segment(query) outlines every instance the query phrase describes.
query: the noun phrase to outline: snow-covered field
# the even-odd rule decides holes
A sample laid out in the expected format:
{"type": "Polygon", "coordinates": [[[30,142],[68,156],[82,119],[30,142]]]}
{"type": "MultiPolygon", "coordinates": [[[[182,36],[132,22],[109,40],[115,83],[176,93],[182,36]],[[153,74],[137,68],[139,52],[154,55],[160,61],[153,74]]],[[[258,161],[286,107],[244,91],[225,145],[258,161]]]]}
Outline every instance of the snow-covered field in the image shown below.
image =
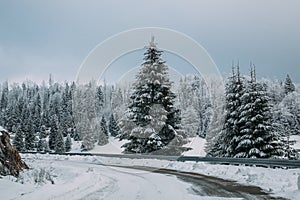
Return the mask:
{"type": "MultiPolygon", "coordinates": [[[[3,177],[0,181],[0,189],[1,199],[198,199],[200,198],[190,191],[191,185],[179,180],[175,177],[129,169],[109,167],[103,166],[98,164],[129,166],[147,166],[199,173],[237,181],[242,184],[259,186],[276,196],[285,197],[289,199],[300,199],[300,192],[297,185],[298,178],[300,174],[300,169],[272,169],[255,167],[214,165],[202,163],[187,162],[187,163],[145,159],[141,160],[137,159],[113,158],[90,156],[69,156],[47,155],[21,155],[30,166],[32,170],[24,171],[19,179],[11,177],[3,177]]],[[[219,199],[221,198],[201,197],[200,199],[219,199]]]]}

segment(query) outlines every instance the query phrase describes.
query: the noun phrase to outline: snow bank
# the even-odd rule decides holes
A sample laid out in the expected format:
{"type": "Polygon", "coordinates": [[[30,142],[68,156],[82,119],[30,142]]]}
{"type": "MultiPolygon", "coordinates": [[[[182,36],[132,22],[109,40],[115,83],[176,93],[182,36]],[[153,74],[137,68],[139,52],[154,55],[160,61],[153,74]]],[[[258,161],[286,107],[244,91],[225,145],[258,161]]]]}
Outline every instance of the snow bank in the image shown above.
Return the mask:
{"type": "Polygon", "coordinates": [[[28,156],[22,155],[30,166],[31,170],[26,170],[21,173],[19,178],[15,178],[10,176],[2,177],[0,184],[1,199],[79,199],[84,198],[89,194],[103,189],[112,183],[111,181],[105,177],[100,175],[87,165],[85,159],[81,158],[81,162],[69,162],[67,157],[58,157],[46,155],[32,155],[28,156]]]}

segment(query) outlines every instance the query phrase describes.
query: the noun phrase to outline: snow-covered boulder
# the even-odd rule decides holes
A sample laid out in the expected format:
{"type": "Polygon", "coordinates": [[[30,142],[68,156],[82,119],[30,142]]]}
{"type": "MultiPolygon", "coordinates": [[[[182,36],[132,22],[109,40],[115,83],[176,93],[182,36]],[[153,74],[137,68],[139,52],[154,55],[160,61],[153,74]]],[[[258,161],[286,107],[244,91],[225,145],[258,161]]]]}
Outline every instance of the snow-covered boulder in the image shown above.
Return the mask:
{"type": "Polygon", "coordinates": [[[28,169],[28,167],[24,161],[23,162],[17,150],[14,146],[11,145],[10,140],[10,136],[8,132],[5,129],[1,128],[0,133],[0,175],[12,175],[16,177],[19,175],[20,171],[24,169],[28,169]]]}

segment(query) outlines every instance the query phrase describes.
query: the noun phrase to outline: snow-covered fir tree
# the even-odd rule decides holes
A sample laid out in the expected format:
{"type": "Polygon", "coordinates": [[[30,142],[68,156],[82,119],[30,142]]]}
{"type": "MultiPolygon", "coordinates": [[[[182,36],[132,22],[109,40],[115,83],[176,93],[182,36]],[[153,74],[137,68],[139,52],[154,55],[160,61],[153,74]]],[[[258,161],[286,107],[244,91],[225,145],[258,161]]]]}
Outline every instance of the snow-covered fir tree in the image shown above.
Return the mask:
{"type": "Polygon", "coordinates": [[[70,92],[70,88],[68,84],[66,83],[64,90],[62,94],[61,109],[62,111],[60,115],[60,119],[59,123],[64,137],[65,137],[69,134],[69,130],[72,129],[74,123],[72,115],[72,97],[70,92]]]}
{"type": "Polygon", "coordinates": [[[17,150],[20,151],[24,151],[24,138],[23,133],[19,128],[16,132],[15,139],[14,137],[13,145],[16,146],[17,150]]]}
{"type": "Polygon", "coordinates": [[[101,119],[100,126],[101,126],[101,130],[104,134],[108,136],[107,123],[105,119],[104,114],[101,119]]]}
{"type": "Polygon", "coordinates": [[[186,133],[189,137],[193,137],[197,136],[197,134],[199,130],[200,119],[198,115],[197,116],[197,112],[193,106],[191,105],[182,110],[181,116],[182,120],[181,121],[183,125],[183,127],[186,133]]]}
{"type": "Polygon", "coordinates": [[[114,110],[116,109],[123,104],[123,96],[122,91],[120,87],[113,87],[112,90],[112,96],[111,109],[114,110]]]}
{"type": "Polygon", "coordinates": [[[164,61],[161,58],[162,51],[157,48],[153,37],[146,51],[143,63],[136,77],[136,80],[134,84],[129,107],[129,119],[135,123],[136,127],[129,131],[128,139],[131,141],[123,145],[126,153],[160,153],[156,150],[160,150],[165,153],[171,150],[172,148],[173,154],[179,154],[183,151],[180,147],[183,143],[183,134],[180,130],[180,115],[179,110],[175,107],[174,103],[176,96],[171,90],[171,83],[168,77],[168,68],[164,61]],[[159,112],[158,119],[153,117],[159,112]],[[152,126],[155,119],[156,122],[155,127],[152,126]]]}
{"type": "Polygon", "coordinates": [[[120,129],[117,124],[117,122],[116,122],[113,114],[111,114],[109,121],[109,125],[108,129],[109,127],[109,132],[112,137],[117,137],[120,133],[120,129]]]}
{"type": "Polygon", "coordinates": [[[65,153],[65,145],[63,135],[61,131],[59,131],[56,137],[55,149],[54,149],[56,153],[65,153]]]}
{"type": "Polygon", "coordinates": [[[207,147],[209,150],[208,155],[212,156],[254,158],[261,158],[280,157],[285,153],[277,130],[273,128],[272,120],[272,116],[270,111],[269,98],[267,95],[266,88],[261,84],[256,81],[255,70],[251,70],[251,77],[249,81],[246,81],[245,78],[240,76],[238,67],[237,70],[237,74],[233,73],[226,84],[225,119],[224,128],[216,138],[215,142],[211,147],[207,147]]]}
{"type": "Polygon", "coordinates": [[[280,130],[283,136],[292,135],[300,135],[300,94],[299,94],[295,92],[291,92],[284,97],[282,101],[278,104],[276,108],[278,109],[274,111],[274,113],[276,118],[276,122],[281,126],[282,126],[284,130],[280,130]]]}
{"type": "Polygon", "coordinates": [[[96,91],[96,98],[95,105],[96,113],[99,114],[100,114],[102,109],[103,109],[104,103],[104,95],[102,89],[102,87],[101,86],[97,86],[96,91]]]}
{"type": "Polygon", "coordinates": [[[46,139],[48,134],[47,133],[48,130],[47,130],[45,125],[43,125],[40,127],[40,131],[38,133],[39,137],[38,138],[37,151],[40,152],[44,152],[46,148],[47,139],[46,139]]]}
{"type": "Polygon", "coordinates": [[[292,81],[289,75],[287,73],[286,79],[284,85],[285,94],[287,94],[295,91],[295,86],[292,81]]]}
{"type": "Polygon", "coordinates": [[[239,122],[240,118],[240,110],[242,105],[241,98],[243,94],[244,90],[244,84],[243,82],[244,78],[240,74],[239,65],[237,65],[237,72],[234,71],[234,67],[232,67],[232,76],[228,78],[228,82],[226,83],[225,90],[225,120],[224,127],[221,133],[221,137],[218,137],[217,143],[215,144],[219,150],[216,154],[217,155],[222,156],[231,157],[235,156],[235,150],[238,144],[237,138],[239,137],[240,131],[240,126],[239,122]]]}
{"type": "Polygon", "coordinates": [[[82,143],[81,147],[82,151],[88,151],[93,149],[95,145],[95,138],[94,138],[92,125],[89,123],[82,123],[80,127],[81,127],[80,132],[83,138],[82,139],[82,143]]]}
{"type": "Polygon", "coordinates": [[[236,135],[235,140],[237,142],[237,146],[235,147],[233,157],[252,158],[263,158],[278,157],[283,155],[283,150],[278,133],[272,128],[270,108],[268,103],[269,99],[265,90],[261,84],[257,83],[256,79],[255,68],[251,68],[251,78],[250,80],[244,89],[243,96],[242,94],[241,99],[242,103],[240,111],[240,117],[238,123],[240,127],[239,133],[236,135]]]}
{"type": "Polygon", "coordinates": [[[55,150],[56,142],[57,136],[58,138],[59,130],[59,125],[58,118],[56,114],[55,114],[51,117],[50,128],[50,132],[49,139],[48,141],[50,150],[55,150]]]}
{"type": "Polygon", "coordinates": [[[87,84],[78,86],[74,94],[74,100],[73,105],[74,103],[73,111],[76,130],[75,134],[78,134],[79,138],[82,139],[82,145],[81,147],[83,151],[87,151],[93,149],[96,142],[100,130],[97,127],[97,116],[95,108],[96,102],[96,85],[94,81],[92,81],[87,84]]]}
{"type": "Polygon", "coordinates": [[[100,132],[98,136],[98,145],[102,146],[108,143],[108,139],[109,135],[107,128],[107,123],[105,119],[104,115],[103,115],[100,122],[100,132]]]}
{"type": "Polygon", "coordinates": [[[9,82],[5,81],[2,86],[1,100],[0,103],[0,109],[2,112],[6,110],[8,103],[8,98],[9,90],[8,83],[9,82]]]}
{"type": "Polygon", "coordinates": [[[25,127],[26,127],[25,130],[26,130],[25,133],[25,149],[28,151],[34,151],[35,145],[35,128],[31,122],[30,122],[31,120],[29,119],[26,124],[25,127]]]}
{"type": "Polygon", "coordinates": [[[193,136],[198,135],[204,138],[207,132],[208,127],[210,120],[210,111],[211,113],[210,106],[211,108],[210,99],[207,90],[207,86],[204,80],[198,76],[194,75],[188,75],[183,77],[180,81],[178,92],[178,96],[182,113],[181,112],[182,123],[187,135],[190,137],[195,137],[193,136]]]}
{"type": "Polygon", "coordinates": [[[39,139],[38,141],[37,148],[37,152],[44,152],[45,151],[46,143],[45,139],[39,139]]]}
{"type": "Polygon", "coordinates": [[[72,148],[72,140],[70,134],[68,134],[66,138],[65,145],[65,150],[66,152],[70,152],[72,148]]]}

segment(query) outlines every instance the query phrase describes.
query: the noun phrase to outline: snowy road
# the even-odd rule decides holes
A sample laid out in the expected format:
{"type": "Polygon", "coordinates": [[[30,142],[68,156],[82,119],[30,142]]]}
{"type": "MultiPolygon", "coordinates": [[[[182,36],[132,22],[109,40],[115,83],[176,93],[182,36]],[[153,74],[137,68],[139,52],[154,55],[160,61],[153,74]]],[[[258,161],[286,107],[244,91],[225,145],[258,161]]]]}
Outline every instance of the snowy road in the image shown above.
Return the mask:
{"type": "MultiPolygon", "coordinates": [[[[162,174],[152,173],[135,169],[130,169],[102,166],[82,161],[54,160],[46,159],[44,160],[25,160],[34,168],[44,169],[54,177],[54,184],[48,183],[40,185],[31,183],[35,173],[29,173],[24,177],[25,184],[16,183],[9,180],[1,180],[0,191],[3,199],[60,199],[69,199],[67,200],[80,199],[88,200],[91,199],[106,199],[117,200],[122,199],[131,200],[140,199],[138,200],[169,199],[187,199],[191,200],[200,198],[191,188],[192,184],[181,181],[174,176],[170,176],[162,174]]],[[[200,199],[217,199],[210,197],[204,197],[200,199]]]]}
{"type": "Polygon", "coordinates": [[[191,200],[196,199],[270,199],[258,189],[253,187],[243,187],[233,182],[227,181],[220,179],[189,173],[185,173],[168,170],[155,170],[152,168],[138,168],[134,169],[106,166],[101,165],[85,160],[54,159],[46,157],[42,159],[26,159],[26,161],[33,169],[23,174],[23,180],[25,184],[16,183],[5,179],[0,181],[0,193],[4,199],[70,199],[82,199],[86,200],[103,199],[109,199],[116,200],[121,199],[132,200],[139,199],[137,200],[169,199],[176,200],[187,199],[191,200]],[[51,178],[47,178],[44,174],[37,176],[37,172],[46,171],[51,178]],[[39,181],[35,180],[40,176],[44,177],[39,181]],[[41,185],[34,182],[43,182],[41,185]],[[48,180],[53,180],[54,185],[48,180]]]}
{"type": "MultiPolygon", "coordinates": [[[[242,185],[237,183],[234,181],[230,181],[214,177],[204,175],[197,173],[187,172],[183,172],[175,170],[165,169],[160,169],[148,167],[143,167],[137,166],[139,167],[128,167],[130,169],[135,169],[152,172],[151,173],[155,173],[162,174],[170,176],[176,176],[178,181],[182,181],[192,184],[188,190],[193,192],[191,193],[196,194],[200,197],[198,198],[205,196],[222,197],[227,199],[231,198],[252,199],[282,199],[280,198],[275,198],[270,196],[259,187],[242,185]]],[[[127,166],[121,166],[122,170],[127,166]]]]}

